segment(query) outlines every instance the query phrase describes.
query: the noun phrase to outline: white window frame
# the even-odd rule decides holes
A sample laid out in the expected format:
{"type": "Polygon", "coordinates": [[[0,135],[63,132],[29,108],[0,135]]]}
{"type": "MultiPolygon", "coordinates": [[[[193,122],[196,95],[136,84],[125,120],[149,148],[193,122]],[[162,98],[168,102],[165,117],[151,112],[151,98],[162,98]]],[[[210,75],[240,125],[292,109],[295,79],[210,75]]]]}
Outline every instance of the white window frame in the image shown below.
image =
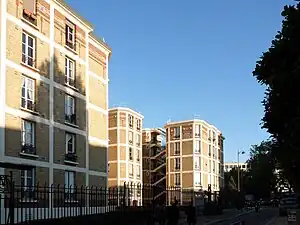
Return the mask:
{"type": "Polygon", "coordinates": [[[194,169],[199,170],[200,169],[200,165],[201,161],[200,157],[195,157],[194,160],[194,169]]]}
{"type": "Polygon", "coordinates": [[[176,127],[174,129],[174,137],[176,138],[180,138],[180,126],[176,127]]]}
{"type": "Polygon", "coordinates": [[[71,194],[75,192],[76,182],[76,175],[75,171],[70,171],[66,170],[65,173],[64,179],[65,185],[65,193],[69,193],[71,194]]]}
{"type": "Polygon", "coordinates": [[[22,127],[21,138],[22,144],[23,146],[27,144],[32,146],[35,147],[35,123],[27,120],[22,120],[22,127]],[[26,137],[27,135],[26,124],[30,125],[31,129],[31,143],[29,143],[26,137]]]}
{"type": "Polygon", "coordinates": [[[66,84],[74,86],[71,84],[70,84],[69,80],[72,80],[75,85],[75,61],[69,58],[70,57],[65,57],[65,77],[67,78],[66,83],[66,84]]]}
{"type": "Polygon", "coordinates": [[[194,185],[197,186],[201,186],[201,173],[199,172],[195,172],[194,175],[194,185]]]}
{"type": "Polygon", "coordinates": [[[31,67],[35,67],[35,63],[36,47],[36,39],[32,36],[25,32],[23,32],[22,35],[22,62],[26,65],[31,67]],[[33,53],[32,57],[30,56],[29,55],[29,49],[32,49],[33,53]],[[32,46],[29,46],[29,39],[32,39],[32,46]],[[32,60],[32,65],[30,65],[29,60],[30,57],[32,60]],[[25,57],[25,62],[23,62],[23,57],[25,57]],[[25,35],[25,40],[23,40],[23,38],[25,35]],[[23,45],[24,47],[24,51],[26,52],[23,52],[23,45]]]}
{"type": "Polygon", "coordinates": [[[176,170],[180,170],[181,168],[181,158],[177,157],[179,158],[175,158],[174,163],[174,169],[176,170]],[[176,166],[179,165],[178,167],[176,166]]]}
{"type": "Polygon", "coordinates": [[[66,24],[66,37],[68,38],[66,38],[69,43],[72,43],[73,47],[75,44],[75,25],[68,21],[66,24]]]}
{"type": "Polygon", "coordinates": [[[131,147],[129,147],[128,151],[129,155],[128,156],[130,161],[134,160],[133,159],[133,148],[131,147]]]}
{"type": "Polygon", "coordinates": [[[174,142],[174,155],[180,155],[181,150],[180,149],[180,142],[174,142]]]}
{"type": "Polygon", "coordinates": [[[21,170],[21,184],[23,189],[26,190],[33,190],[35,186],[36,176],[35,172],[35,168],[31,168],[33,169],[25,170],[21,170]],[[28,180],[31,179],[31,184],[29,184],[28,180]],[[30,178],[29,172],[31,172],[31,176],[30,178]],[[23,183],[22,181],[23,179],[23,183]]]}
{"type": "Polygon", "coordinates": [[[128,165],[129,169],[128,167],[128,176],[131,178],[133,178],[134,171],[134,167],[133,169],[134,165],[131,163],[129,164],[128,165]]]}
{"type": "Polygon", "coordinates": [[[181,174],[179,173],[175,173],[174,176],[174,182],[175,186],[180,186],[181,184],[181,174]],[[177,182],[178,181],[180,182],[177,182]]]}
{"type": "Polygon", "coordinates": [[[201,128],[199,124],[196,124],[195,127],[195,137],[200,137],[200,134],[201,128]]]}
{"type": "Polygon", "coordinates": [[[141,166],[140,165],[136,165],[136,178],[139,179],[141,178],[141,166]]]}
{"type": "Polygon", "coordinates": [[[134,132],[130,131],[128,133],[128,140],[129,144],[131,144],[132,146],[133,142],[133,133],[134,132]]]}
{"type": "Polygon", "coordinates": [[[139,130],[141,129],[141,123],[140,119],[136,119],[136,129],[139,130]]]}
{"type": "Polygon", "coordinates": [[[65,148],[66,154],[71,153],[75,153],[76,151],[76,135],[72,133],[66,132],[65,135],[65,148]],[[72,138],[72,150],[73,151],[69,152],[69,141],[68,143],[69,138],[72,138]]]}
{"type": "Polygon", "coordinates": [[[65,97],[65,115],[70,116],[75,114],[75,98],[73,96],[69,95],[66,94],[65,97]],[[71,104],[68,103],[72,102],[71,103],[71,104]],[[71,100],[73,101],[68,101],[71,100]]]}
{"type": "Polygon", "coordinates": [[[29,109],[29,105],[28,102],[31,102],[32,106],[34,105],[35,101],[35,80],[32,79],[25,76],[22,76],[21,97],[21,107],[27,109],[31,110],[33,109],[29,109]],[[29,91],[32,92],[32,99],[29,98],[29,94],[28,93],[29,91]],[[30,87],[29,83],[32,82],[32,87],[30,90],[29,85],[30,87]],[[22,103],[24,99],[24,106],[22,103]],[[24,90],[24,97],[23,94],[23,88],[24,90]]]}
{"type": "Polygon", "coordinates": [[[133,116],[131,115],[129,115],[128,119],[129,123],[129,127],[132,128],[133,128],[133,116]]]}
{"type": "Polygon", "coordinates": [[[136,146],[139,147],[140,147],[141,143],[141,138],[140,134],[136,134],[136,146]]]}
{"type": "Polygon", "coordinates": [[[199,140],[198,142],[196,139],[195,144],[195,153],[200,153],[200,150],[201,146],[200,148],[201,144],[199,140]]]}
{"type": "Polygon", "coordinates": [[[140,150],[138,149],[136,149],[136,155],[137,153],[136,157],[136,161],[139,162],[140,162],[140,150]]]}

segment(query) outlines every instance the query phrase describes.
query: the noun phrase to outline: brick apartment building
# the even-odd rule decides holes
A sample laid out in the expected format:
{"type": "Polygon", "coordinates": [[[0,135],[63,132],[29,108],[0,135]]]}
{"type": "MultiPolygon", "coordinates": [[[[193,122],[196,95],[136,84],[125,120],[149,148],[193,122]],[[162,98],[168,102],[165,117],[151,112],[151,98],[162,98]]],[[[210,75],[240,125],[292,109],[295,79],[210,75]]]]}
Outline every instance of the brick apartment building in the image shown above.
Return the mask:
{"type": "Polygon", "coordinates": [[[211,185],[212,191],[218,191],[223,184],[224,175],[223,166],[224,161],[223,156],[223,141],[224,139],[221,132],[215,127],[202,120],[195,119],[191,120],[174,122],[170,122],[165,125],[166,131],[166,148],[167,164],[166,168],[167,174],[166,183],[167,187],[178,187],[183,189],[202,190],[207,190],[209,184],[211,185]]]}
{"type": "MultiPolygon", "coordinates": [[[[75,12],[62,0],[1,0],[0,11],[1,32],[0,39],[0,161],[9,163],[33,165],[33,169],[23,171],[13,170],[14,182],[30,186],[37,182],[50,184],[83,185],[107,185],[108,114],[108,63],[111,51],[104,41],[97,39],[93,34],[93,27],[79,15],[75,12]]],[[[7,174],[11,169],[0,169],[1,174],[7,174]]]]}

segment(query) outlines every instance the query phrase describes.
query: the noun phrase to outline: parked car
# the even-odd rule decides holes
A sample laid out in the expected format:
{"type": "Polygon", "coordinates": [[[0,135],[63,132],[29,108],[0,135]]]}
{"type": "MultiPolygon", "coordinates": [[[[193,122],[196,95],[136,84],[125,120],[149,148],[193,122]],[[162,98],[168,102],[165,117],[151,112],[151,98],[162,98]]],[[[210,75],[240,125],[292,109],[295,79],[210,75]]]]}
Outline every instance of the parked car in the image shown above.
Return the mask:
{"type": "Polygon", "coordinates": [[[282,198],[279,203],[279,216],[285,216],[287,215],[287,211],[290,209],[296,209],[297,207],[297,201],[296,197],[285,197],[287,198],[282,198]]]}

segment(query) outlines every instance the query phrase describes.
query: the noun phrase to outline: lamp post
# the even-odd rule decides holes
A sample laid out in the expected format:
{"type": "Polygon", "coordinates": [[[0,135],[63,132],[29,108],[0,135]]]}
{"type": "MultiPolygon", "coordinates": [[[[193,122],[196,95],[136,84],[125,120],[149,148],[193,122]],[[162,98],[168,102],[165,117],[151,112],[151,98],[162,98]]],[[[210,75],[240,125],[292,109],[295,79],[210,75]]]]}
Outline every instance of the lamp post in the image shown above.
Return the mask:
{"type": "Polygon", "coordinates": [[[239,160],[240,154],[244,154],[246,153],[242,150],[238,150],[237,153],[237,165],[238,179],[238,192],[240,192],[240,169],[239,160]]]}

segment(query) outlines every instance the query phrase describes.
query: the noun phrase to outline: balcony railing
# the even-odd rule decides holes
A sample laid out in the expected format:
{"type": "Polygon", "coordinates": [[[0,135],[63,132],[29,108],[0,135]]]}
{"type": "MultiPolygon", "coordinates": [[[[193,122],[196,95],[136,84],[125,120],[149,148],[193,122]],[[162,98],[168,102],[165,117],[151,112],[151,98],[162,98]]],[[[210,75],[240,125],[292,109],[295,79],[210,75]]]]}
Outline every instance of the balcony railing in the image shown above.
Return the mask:
{"type": "Polygon", "coordinates": [[[72,124],[76,124],[76,114],[73,114],[69,115],[65,115],[65,122],[72,124]]]}
{"type": "Polygon", "coordinates": [[[21,149],[21,153],[29,154],[34,155],[36,154],[36,148],[33,144],[29,144],[25,143],[26,144],[22,144],[21,149]]]}
{"type": "Polygon", "coordinates": [[[76,162],[78,157],[77,156],[75,152],[69,152],[65,154],[65,160],[73,162],[76,162]]]}
{"type": "Polygon", "coordinates": [[[22,98],[21,105],[21,107],[28,110],[33,111],[35,112],[36,110],[36,105],[33,101],[27,100],[26,100],[22,98]]]}
{"type": "Polygon", "coordinates": [[[70,86],[75,87],[75,83],[76,85],[75,80],[76,79],[67,76],[65,76],[65,83],[70,86]]]}

